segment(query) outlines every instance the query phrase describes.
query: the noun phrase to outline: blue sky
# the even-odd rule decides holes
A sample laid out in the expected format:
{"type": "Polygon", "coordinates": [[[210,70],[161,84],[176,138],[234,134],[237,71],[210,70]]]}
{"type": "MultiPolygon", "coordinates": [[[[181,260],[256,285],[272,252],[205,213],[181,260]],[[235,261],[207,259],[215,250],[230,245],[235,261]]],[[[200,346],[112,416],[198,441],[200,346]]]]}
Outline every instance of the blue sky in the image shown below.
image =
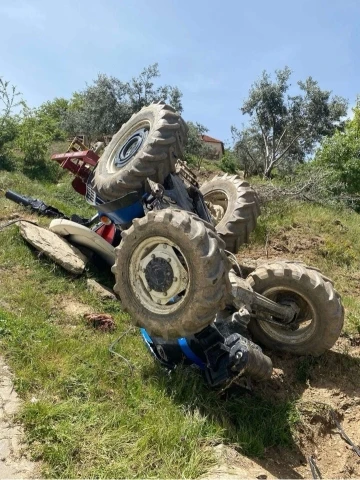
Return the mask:
{"type": "Polygon", "coordinates": [[[147,65],[158,62],[162,76],[160,82],[178,86],[183,92],[184,119],[202,122],[209,128],[209,134],[224,141],[231,140],[230,125],[241,126],[246,120],[238,110],[251,85],[264,69],[271,71],[287,65],[294,71],[293,82],[311,75],[325,88],[346,97],[352,106],[360,89],[359,34],[360,2],[356,0],[299,0],[295,2],[282,0],[222,0],[73,0],[0,0],[0,75],[16,84],[30,105],[35,106],[56,96],[70,97],[72,92],[81,89],[101,72],[126,80],[137,74],[147,65]]]}

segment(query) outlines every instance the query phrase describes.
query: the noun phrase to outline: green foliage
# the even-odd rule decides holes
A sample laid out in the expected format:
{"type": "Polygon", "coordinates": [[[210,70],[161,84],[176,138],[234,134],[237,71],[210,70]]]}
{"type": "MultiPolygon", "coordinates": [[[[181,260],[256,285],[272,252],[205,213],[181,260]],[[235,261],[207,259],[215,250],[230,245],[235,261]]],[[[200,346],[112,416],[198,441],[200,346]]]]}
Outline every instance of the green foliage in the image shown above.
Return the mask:
{"type": "Polygon", "coordinates": [[[25,108],[23,113],[23,117],[18,128],[18,133],[15,141],[17,146],[22,152],[24,159],[24,172],[35,178],[41,178],[51,180],[55,180],[59,174],[59,170],[55,164],[50,162],[48,158],[48,151],[54,135],[54,125],[51,118],[39,114],[37,110],[32,110],[25,108]]]}
{"type": "Polygon", "coordinates": [[[194,123],[189,121],[187,122],[188,130],[188,134],[187,143],[185,147],[184,157],[187,162],[197,168],[200,169],[203,162],[209,155],[212,151],[210,147],[202,140],[202,136],[209,130],[205,126],[199,123],[194,123]]]}
{"type": "Polygon", "coordinates": [[[311,356],[307,357],[301,358],[297,361],[296,368],[296,377],[299,382],[304,383],[311,379],[311,375],[313,371],[314,367],[318,361],[317,359],[311,356]]]}
{"type": "Polygon", "coordinates": [[[96,80],[82,91],[74,93],[63,116],[62,126],[68,133],[73,135],[81,133],[87,135],[91,140],[113,134],[119,130],[122,124],[128,121],[132,114],[138,112],[141,108],[154,102],[163,101],[170,103],[177,111],[182,112],[181,98],[182,94],[178,88],[167,85],[156,87],[154,82],[160,75],[158,64],[156,63],[144,69],[138,77],[134,77],[131,81],[124,82],[117,78],[103,74],[100,74],[96,80]]]}
{"type": "Polygon", "coordinates": [[[341,126],[340,119],[346,115],[347,103],[343,98],[331,95],[330,91],[321,90],[317,82],[310,77],[303,82],[298,81],[299,93],[295,95],[289,95],[291,70],[286,66],[282,71],[277,69],[274,82],[268,73],[264,71],[260,78],[251,88],[248,97],[243,104],[241,110],[243,114],[248,114],[251,118],[250,125],[241,131],[232,126],[233,137],[236,141],[235,150],[238,154],[240,162],[244,167],[246,175],[260,173],[269,179],[274,168],[284,168],[288,170],[294,165],[301,163],[312,153],[317,143],[327,136],[331,135],[341,126]]]}
{"type": "Polygon", "coordinates": [[[4,158],[2,159],[8,152],[9,146],[16,136],[18,124],[18,116],[14,115],[14,109],[20,105],[19,95],[20,95],[15,86],[10,84],[9,82],[0,77],[0,161],[4,162],[4,158]]]}
{"type": "Polygon", "coordinates": [[[55,98],[54,100],[45,102],[37,109],[36,114],[40,123],[41,123],[45,126],[43,128],[47,130],[51,135],[52,140],[55,141],[64,140],[66,137],[66,133],[62,127],[62,122],[63,118],[66,114],[69,104],[69,100],[62,98],[55,98]]]}
{"type": "Polygon", "coordinates": [[[227,149],[224,154],[220,162],[219,161],[219,166],[222,171],[233,174],[237,172],[239,164],[235,155],[233,152],[227,149]]]}
{"type": "Polygon", "coordinates": [[[360,101],[354,109],[354,118],[346,123],[345,128],[343,132],[337,132],[331,137],[324,140],[316,154],[313,166],[319,166],[329,171],[332,180],[329,183],[329,187],[336,196],[348,196],[348,204],[359,211],[360,207],[360,198],[356,198],[360,193],[360,101]]]}

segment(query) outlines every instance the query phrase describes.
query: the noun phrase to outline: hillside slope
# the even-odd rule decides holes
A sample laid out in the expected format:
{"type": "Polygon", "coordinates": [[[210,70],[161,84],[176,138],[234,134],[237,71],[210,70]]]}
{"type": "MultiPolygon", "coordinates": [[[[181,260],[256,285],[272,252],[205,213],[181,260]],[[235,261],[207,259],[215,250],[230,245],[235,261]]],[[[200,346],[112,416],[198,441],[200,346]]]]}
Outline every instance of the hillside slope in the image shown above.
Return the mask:
{"type": "MultiPolygon", "coordinates": [[[[347,433],[356,443],[360,443],[360,379],[360,276],[358,267],[360,255],[360,228],[358,215],[319,206],[279,202],[265,209],[249,246],[244,246],[238,254],[240,261],[249,265],[275,258],[300,259],[318,267],[334,280],[346,306],[346,323],[344,334],[332,351],[317,359],[271,354],[276,368],[274,378],[263,385],[255,385],[253,395],[237,391],[221,396],[207,388],[199,375],[191,369],[179,369],[170,376],[152,361],[135,329],[128,333],[117,348],[134,366],[133,371],[119,358],[110,355],[107,348],[130,324],[128,316],[122,312],[120,303],[109,300],[102,302],[86,288],[86,277],[74,278],[49,261],[38,256],[20,237],[16,225],[0,232],[0,345],[16,377],[16,390],[24,400],[21,419],[26,430],[28,445],[33,457],[43,462],[43,475],[49,477],[197,477],[207,472],[217,461],[213,451],[214,445],[225,444],[246,455],[275,476],[285,478],[310,477],[306,456],[313,453],[323,475],[331,477],[360,477],[359,458],[335,432],[325,403],[335,409],[347,433]],[[103,333],[89,328],[82,317],[87,312],[105,312],[114,316],[117,326],[115,333],[103,333]]],[[[71,189],[68,176],[61,177],[59,185],[35,181],[16,171],[1,171],[0,190],[12,189],[24,194],[38,197],[67,213],[90,214],[91,210],[71,189]]],[[[16,214],[37,220],[43,226],[50,220],[35,216],[0,196],[0,225],[16,214]]],[[[102,271],[90,266],[86,274],[112,287],[113,280],[110,271],[102,271]]],[[[230,461],[236,464],[236,451],[230,461]]]]}

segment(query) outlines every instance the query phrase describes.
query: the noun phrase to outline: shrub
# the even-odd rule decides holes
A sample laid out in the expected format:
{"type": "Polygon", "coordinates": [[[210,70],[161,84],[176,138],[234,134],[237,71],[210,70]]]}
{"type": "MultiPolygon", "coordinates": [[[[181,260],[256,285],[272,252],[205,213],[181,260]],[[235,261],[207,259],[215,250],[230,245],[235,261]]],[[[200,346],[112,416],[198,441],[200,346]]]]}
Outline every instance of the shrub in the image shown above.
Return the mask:
{"type": "Polygon", "coordinates": [[[233,174],[237,172],[238,168],[238,163],[235,156],[231,151],[227,150],[226,149],[225,153],[222,158],[219,165],[221,170],[227,173],[231,173],[233,174]]]}
{"type": "Polygon", "coordinates": [[[16,145],[21,151],[24,157],[24,165],[23,170],[28,176],[40,178],[52,181],[56,181],[58,176],[58,169],[48,159],[48,152],[53,136],[52,128],[38,116],[35,110],[25,109],[23,119],[20,124],[18,130],[18,134],[16,140],[16,145]]]}

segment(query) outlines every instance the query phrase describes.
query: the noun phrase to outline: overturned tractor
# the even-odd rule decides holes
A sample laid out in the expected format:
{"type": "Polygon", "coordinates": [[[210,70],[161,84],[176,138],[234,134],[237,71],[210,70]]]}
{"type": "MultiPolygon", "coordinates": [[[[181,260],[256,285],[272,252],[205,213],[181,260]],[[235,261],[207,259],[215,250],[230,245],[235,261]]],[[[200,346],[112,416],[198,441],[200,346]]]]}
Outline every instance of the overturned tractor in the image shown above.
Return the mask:
{"type": "Polygon", "coordinates": [[[61,219],[51,221],[50,230],[67,237],[71,242],[92,248],[106,262],[111,264],[115,280],[114,289],[135,325],[141,328],[142,335],[152,354],[169,369],[181,362],[195,364],[202,369],[208,382],[215,386],[251,377],[259,380],[271,378],[272,362],[255,342],[273,350],[281,350],[301,355],[319,355],[333,346],[340,334],[343,323],[343,309],[341,300],[331,281],[317,270],[299,262],[278,262],[262,265],[245,278],[234,256],[241,245],[248,242],[250,233],[254,230],[260,211],[257,195],[247,182],[235,175],[220,175],[200,186],[195,175],[182,160],[187,131],[186,123],[170,106],[160,103],[145,107],[128,121],[112,139],[100,158],[92,151],[71,151],[52,158],[76,175],[72,185],[98,211],[90,221],[61,219]]]}

